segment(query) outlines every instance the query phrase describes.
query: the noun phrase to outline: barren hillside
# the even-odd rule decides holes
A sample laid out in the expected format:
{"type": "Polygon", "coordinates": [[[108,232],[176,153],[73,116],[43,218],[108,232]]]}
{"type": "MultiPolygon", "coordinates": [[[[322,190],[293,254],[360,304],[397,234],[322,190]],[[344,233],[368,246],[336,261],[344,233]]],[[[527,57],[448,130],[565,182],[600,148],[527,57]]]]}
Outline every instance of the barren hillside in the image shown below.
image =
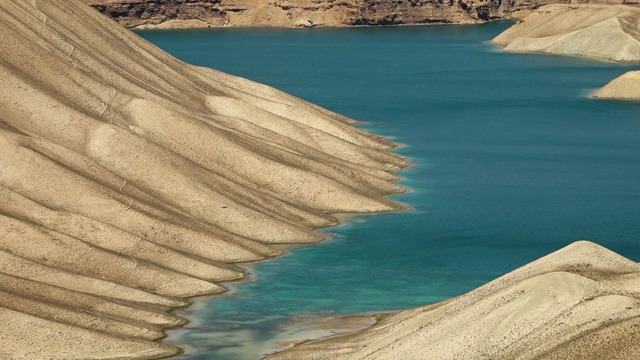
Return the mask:
{"type": "Polygon", "coordinates": [[[0,306],[2,358],[151,358],[174,354],[177,348],[152,341],[163,337],[162,329],[185,324],[166,310],[187,305],[186,297],[222,292],[219,282],[241,278],[245,274],[234,264],[276,256],[283,253],[272,244],[313,243],[323,239],[313,229],[337,223],[329,213],[387,211],[400,207],[383,196],[404,191],[391,173],[405,167],[407,161],[388,150],[394,146],[391,142],[353,127],[353,121],[263,85],[212,70],[183,63],[76,0],[34,1],[0,1],[0,79],[0,220],[0,306]]]}

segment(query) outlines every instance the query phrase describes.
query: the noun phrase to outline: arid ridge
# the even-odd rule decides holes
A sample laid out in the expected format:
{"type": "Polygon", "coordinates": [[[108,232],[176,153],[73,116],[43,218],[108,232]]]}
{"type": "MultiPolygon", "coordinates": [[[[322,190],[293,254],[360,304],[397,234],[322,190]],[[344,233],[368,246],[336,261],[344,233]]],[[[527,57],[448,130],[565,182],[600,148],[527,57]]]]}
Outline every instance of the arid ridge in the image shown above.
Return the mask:
{"type": "Polygon", "coordinates": [[[312,230],[337,223],[330,213],[388,211],[401,208],[385,196],[403,192],[392,173],[408,165],[406,159],[389,151],[395,144],[353,126],[356,122],[269,87],[209,69],[183,63],[76,0],[46,1],[1,1],[0,6],[1,56],[0,168],[0,317],[6,326],[1,330],[2,357],[9,358],[155,358],[178,353],[178,348],[158,342],[166,328],[185,324],[167,310],[188,305],[186,298],[225,291],[219,283],[244,277],[242,270],[234,264],[265,259],[283,254],[271,244],[316,243],[323,238],[312,230]]]}

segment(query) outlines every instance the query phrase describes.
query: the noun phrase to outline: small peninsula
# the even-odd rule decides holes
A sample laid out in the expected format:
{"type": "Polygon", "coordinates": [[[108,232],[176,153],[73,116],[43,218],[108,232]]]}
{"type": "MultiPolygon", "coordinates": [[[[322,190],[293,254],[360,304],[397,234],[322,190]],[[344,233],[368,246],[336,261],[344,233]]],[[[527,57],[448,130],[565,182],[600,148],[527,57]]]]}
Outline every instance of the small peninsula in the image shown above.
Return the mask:
{"type": "Polygon", "coordinates": [[[593,94],[593,98],[606,99],[629,100],[635,101],[640,100],[640,71],[630,71],[613,80],[593,94]]]}
{"type": "MultiPolygon", "coordinates": [[[[548,5],[537,10],[493,39],[493,43],[504,46],[504,52],[525,53],[547,53],[584,56],[626,63],[640,63],[640,7],[621,5],[548,5]]],[[[640,100],[640,76],[638,71],[631,71],[614,80],[593,94],[593,98],[627,100],[640,100]]]]}
{"type": "Polygon", "coordinates": [[[640,8],[626,5],[548,5],[537,10],[493,39],[493,43],[504,46],[504,52],[528,53],[548,53],[587,56],[621,62],[640,62],[640,8]]]}

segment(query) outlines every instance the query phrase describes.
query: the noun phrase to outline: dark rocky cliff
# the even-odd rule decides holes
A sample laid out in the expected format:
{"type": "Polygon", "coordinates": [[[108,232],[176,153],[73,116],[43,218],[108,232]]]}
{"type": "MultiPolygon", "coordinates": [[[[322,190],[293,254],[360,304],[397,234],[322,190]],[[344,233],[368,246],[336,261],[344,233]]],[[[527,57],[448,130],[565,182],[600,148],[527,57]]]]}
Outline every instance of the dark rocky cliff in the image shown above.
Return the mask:
{"type": "MultiPolygon", "coordinates": [[[[294,1],[278,0],[88,0],[83,1],[127,27],[197,27],[220,26],[262,26],[285,27],[397,25],[420,24],[473,23],[521,16],[542,5],[554,3],[572,3],[571,0],[369,0],[301,0],[294,1]]],[[[580,2],[603,3],[621,2],[625,0],[588,0],[580,2]]],[[[630,0],[636,3],[640,0],[630,0]]]]}

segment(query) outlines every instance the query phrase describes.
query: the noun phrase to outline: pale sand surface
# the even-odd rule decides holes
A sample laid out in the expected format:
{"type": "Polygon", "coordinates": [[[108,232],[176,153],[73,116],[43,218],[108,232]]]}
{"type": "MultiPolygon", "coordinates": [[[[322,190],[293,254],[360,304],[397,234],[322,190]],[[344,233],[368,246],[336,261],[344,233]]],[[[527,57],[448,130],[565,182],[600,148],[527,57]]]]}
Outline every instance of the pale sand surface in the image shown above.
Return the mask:
{"type": "Polygon", "coordinates": [[[630,71],[613,80],[593,94],[593,98],[609,99],[632,100],[640,100],[640,71],[630,71]]]}
{"type": "Polygon", "coordinates": [[[177,354],[178,348],[152,341],[162,337],[164,328],[184,325],[184,320],[167,312],[189,304],[184,298],[225,291],[219,282],[241,279],[245,274],[235,264],[282,255],[281,244],[315,243],[323,238],[312,230],[338,222],[328,213],[390,211],[401,207],[384,196],[403,192],[392,173],[408,166],[404,158],[388,151],[396,145],[352,126],[357,122],[266,86],[208,69],[188,65],[174,58],[76,0],[42,1],[0,1],[0,78],[0,210],[0,317],[5,325],[0,331],[0,358],[21,359],[153,358],[177,354]]]}
{"type": "Polygon", "coordinates": [[[580,241],[522,267],[477,289],[458,297],[441,303],[401,312],[386,318],[370,328],[355,333],[341,334],[324,339],[304,343],[284,352],[273,355],[269,359],[592,359],[632,359],[640,356],[640,345],[637,327],[640,322],[640,265],[591,242],[580,241]]]}
{"type": "Polygon", "coordinates": [[[512,52],[540,52],[588,56],[626,62],[640,61],[640,8],[632,6],[620,5],[549,5],[540,8],[495,38],[492,42],[505,47],[503,51],[512,52]]]}
{"type": "MultiPolygon", "coordinates": [[[[622,62],[640,62],[640,7],[621,5],[548,5],[541,8],[508,29],[492,40],[496,44],[504,46],[504,51],[520,53],[536,52],[586,56],[622,62]]],[[[640,100],[640,71],[631,71],[614,80],[593,94],[593,98],[629,100],[640,100]]]]}
{"type": "MultiPolygon", "coordinates": [[[[81,359],[154,358],[176,354],[179,349],[156,341],[166,328],[185,324],[167,311],[189,304],[183,298],[223,291],[218,282],[238,279],[244,275],[233,263],[260,260],[281,254],[280,244],[311,243],[322,240],[312,229],[337,223],[328,213],[396,210],[399,206],[383,196],[403,191],[391,173],[408,165],[404,159],[388,151],[394,144],[353,127],[354,121],[260,84],[181,62],[74,0],[53,1],[0,1],[1,60],[0,117],[0,314],[4,325],[0,332],[1,359],[81,359]]],[[[636,316],[638,312],[638,265],[591,243],[582,242],[537,261],[476,290],[451,301],[391,316],[365,332],[337,337],[321,343],[312,342],[278,356],[299,359],[311,354],[319,358],[452,358],[538,356],[568,358],[576,354],[618,356],[637,353],[636,316]]]]}

